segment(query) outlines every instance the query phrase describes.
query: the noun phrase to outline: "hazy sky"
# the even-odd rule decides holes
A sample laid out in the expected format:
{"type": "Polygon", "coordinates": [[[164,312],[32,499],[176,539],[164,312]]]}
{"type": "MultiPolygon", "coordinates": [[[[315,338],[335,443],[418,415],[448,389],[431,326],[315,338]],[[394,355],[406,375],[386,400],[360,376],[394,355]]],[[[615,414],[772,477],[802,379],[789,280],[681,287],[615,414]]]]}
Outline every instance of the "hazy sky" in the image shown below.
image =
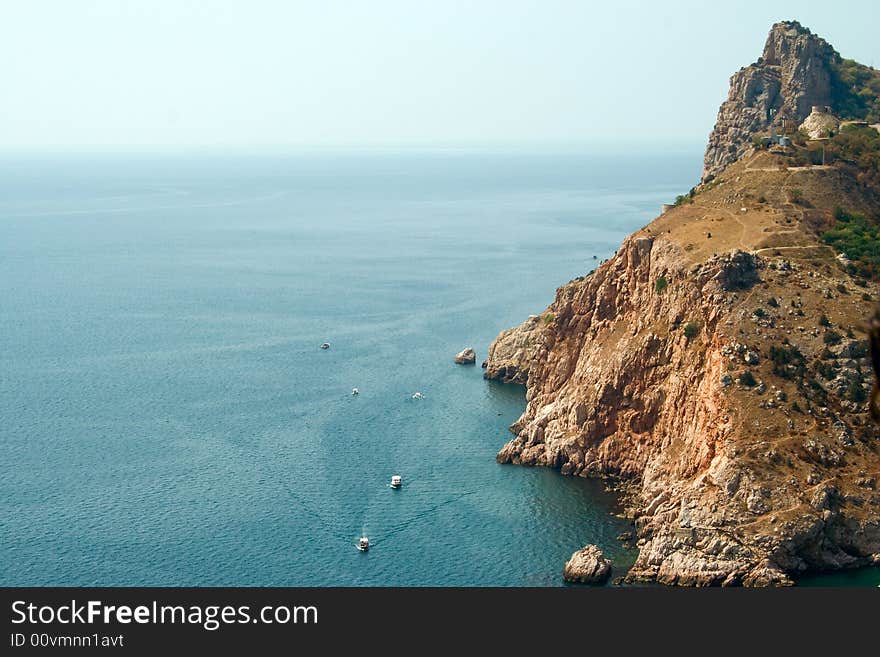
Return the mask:
{"type": "Polygon", "coordinates": [[[845,56],[880,65],[879,3],[818,0],[725,2],[537,1],[377,0],[287,0],[0,0],[0,150],[57,148],[331,146],[658,139],[705,140],[733,72],[758,58],[771,23],[794,17],[831,42],[845,56]]]}

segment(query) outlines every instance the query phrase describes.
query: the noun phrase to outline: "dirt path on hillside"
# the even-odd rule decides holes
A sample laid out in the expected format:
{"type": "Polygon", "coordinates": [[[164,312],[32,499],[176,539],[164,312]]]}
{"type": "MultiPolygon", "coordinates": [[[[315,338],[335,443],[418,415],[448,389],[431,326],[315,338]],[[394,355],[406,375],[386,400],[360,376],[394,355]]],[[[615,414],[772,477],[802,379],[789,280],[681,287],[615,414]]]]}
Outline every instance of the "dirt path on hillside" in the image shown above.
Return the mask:
{"type": "Polygon", "coordinates": [[[805,245],[803,246],[791,246],[765,247],[754,251],[751,253],[758,254],[767,251],[805,250],[812,249],[825,253],[829,251],[833,257],[834,251],[830,246],[822,245],[805,245]]]}

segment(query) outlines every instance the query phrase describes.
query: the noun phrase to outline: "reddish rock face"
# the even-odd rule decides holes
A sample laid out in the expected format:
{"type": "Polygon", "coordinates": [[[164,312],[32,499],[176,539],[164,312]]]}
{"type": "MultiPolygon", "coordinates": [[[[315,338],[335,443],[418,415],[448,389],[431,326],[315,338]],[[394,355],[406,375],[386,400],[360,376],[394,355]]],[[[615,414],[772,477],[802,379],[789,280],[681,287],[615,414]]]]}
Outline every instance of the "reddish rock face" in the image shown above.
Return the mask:
{"type": "MultiPolygon", "coordinates": [[[[704,232],[698,222],[718,222],[712,215],[696,219],[702,211],[696,207],[669,211],[647,229],[626,239],[616,255],[585,279],[562,286],[548,310],[518,330],[517,369],[527,372],[527,409],[511,429],[516,436],[498,452],[499,462],[559,468],[563,474],[622,478],[635,484],[629,501],[638,533],[640,554],[627,578],[681,585],[784,585],[806,570],[871,564],[880,554],[880,499],[867,472],[880,473],[880,434],[867,419],[866,408],[848,403],[829,381],[826,408],[813,407],[785,372],[774,379],[775,361],[784,361],[773,349],[797,349],[807,363],[817,363],[824,347],[819,333],[798,332],[796,323],[818,326],[820,312],[868,316],[869,302],[854,309],[852,295],[824,301],[808,296],[837,284],[854,285],[845,272],[811,261],[774,260],[773,250],[754,247],[698,258],[685,242],[704,232]],[[802,319],[792,309],[796,301],[816,314],[802,319]],[[776,304],[755,315],[755,305],[772,296],[776,304]],[[540,336],[523,347],[525,335],[540,336]],[[751,383],[740,373],[754,372],[751,383]]],[[[863,350],[847,361],[845,344],[829,356],[850,363],[839,372],[868,387],[870,366],[863,350]]],[[[729,233],[713,232],[713,249],[743,242],[741,228],[735,223],[729,233]]],[[[496,343],[486,368],[492,373],[512,363],[493,361],[502,352],[496,343]]],[[[731,191],[723,188],[703,201],[713,208],[731,191]]],[[[510,341],[509,332],[495,342],[510,341]]]]}
{"type": "Polygon", "coordinates": [[[704,176],[715,181],[694,189],[690,197],[626,239],[617,253],[591,274],[560,287],[547,311],[500,335],[490,346],[485,377],[527,384],[527,408],[511,429],[516,436],[498,452],[499,462],[560,468],[561,473],[629,481],[627,498],[638,535],[639,556],[627,578],[681,585],[788,585],[799,572],[880,564],[880,429],[867,410],[873,379],[867,351],[867,325],[876,308],[871,285],[856,276],[818,236],[834,221],[836,208],[880,216],[880,192],[862,181],[855,165],[788,167],[783,155],[749,150],[752,135],[786,119],[797,127],[815,106],[834,105],[836,92],[835,71],[842,60],[830,45],[793,21],[773,25],[761,60],[735,74],[706,151],[704,176]]]}

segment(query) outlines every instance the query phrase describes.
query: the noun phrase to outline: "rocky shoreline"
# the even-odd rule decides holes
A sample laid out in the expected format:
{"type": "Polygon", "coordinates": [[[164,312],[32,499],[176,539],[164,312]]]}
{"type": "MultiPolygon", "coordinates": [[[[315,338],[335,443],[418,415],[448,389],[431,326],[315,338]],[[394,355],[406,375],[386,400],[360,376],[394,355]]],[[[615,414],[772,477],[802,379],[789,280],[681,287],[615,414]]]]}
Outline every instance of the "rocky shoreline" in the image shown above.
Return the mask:
{"type": "MultiPolygon", "coordinates": [[[[561,287],[551,310],[557,318],[535,336],[530,319],[525,330],[536,338],[529,362],[490,362],[486,371],[529,370],[527,411],[511,428],[516,435],[498,454],[499,462],[553,467],[568,475],[611,477],[618,480],[637,529],[639,556],[626,580],[685,585],[740,584],[752,585],[791,584],[795,574],[809,570],[869,565],[880,561],[880,499],[867,472],[876,458],[876,432],[846,422],[816,413],[809,436],[752,436],[748,429],[750,414],[737,396],[759,397],[758,392],[724,384],[723,375],[729,318],[737,314],[732,292],[728,301],[721,283],[728,268],[741,266],[736,255],[707,264],[693,277],[662,296],[650,288],[652,266],[679,280],[687,280],[689,271],[671,272],[673,252],[644,238],[628,239],[618,255],[588,281],[561,287]],[[680,333],[657,330],[656,316],[674,326],[680,317],[701,317],[703,334],[696,345],[680,333]],[[844,459],[864,466],[844,471],[836,466],[844,459]],[[845,446],[836,433],[861,436],[845,446]],[[798,460],[783,470],[763,465],[798,460]]],[[[787,424],[793,413],[778,413],[787,424]]]]}
{"type": "MultiPolygon", "coordinates": [[[[880,432],[868,414],[866,400],[872,385],[865,324],[876,302],[857,273],[820,241],[816,227],[826,224],[839,206],[875,215],[880,209],[876,193],[857,184],[847,168],[806,167],[796,171],[756,164],[765,156],[744,146],[731,161],[716,156],[726,121],[744,125],[732,105],[723,110],[707,152],[713,180],[625,241],[615,255],[588,275],[560,287],[550,307],[502,334],[490,345],[484,377],[527,386],[527,409],[511,428],[515,437],[498,452],[498,462],[553,467],[568,475],[609,478],[619,484],[635,526],[638,557],[625,579],[686,586],[791,585],[800,574],[880,564],[880,432]],[[796,185],[800,194],[795,204],[787,190],[796,185]]],[[[786,22],[773,27],[765,52],[774,55],[769,64],[786,72],[788,88],[804,90],[810,68],[798,67],[799,58],[831,57],[834,51],[803,30],[786,22]]],[[[804,105],[802,94],[781,104],[804,105]]]]}

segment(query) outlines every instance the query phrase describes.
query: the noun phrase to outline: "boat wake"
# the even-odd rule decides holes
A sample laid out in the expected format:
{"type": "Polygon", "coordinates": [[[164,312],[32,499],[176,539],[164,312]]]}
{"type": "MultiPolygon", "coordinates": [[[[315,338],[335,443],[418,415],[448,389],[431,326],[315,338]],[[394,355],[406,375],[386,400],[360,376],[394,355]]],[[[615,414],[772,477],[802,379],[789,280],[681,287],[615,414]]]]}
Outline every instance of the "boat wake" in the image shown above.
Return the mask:
{"type": "Polygon", "coordinates": [[[427,509],[412,516],[408,519],[391,526],[387,531],[378,534],[376,538],[371,538],[371,545],[377,545],[385,542],[408,529],[421,521],[426,520],[433,514],[441,509],[462,499],[474,493],[476,491],[467,491],[445,501],[437,504],[427,509]]]}

